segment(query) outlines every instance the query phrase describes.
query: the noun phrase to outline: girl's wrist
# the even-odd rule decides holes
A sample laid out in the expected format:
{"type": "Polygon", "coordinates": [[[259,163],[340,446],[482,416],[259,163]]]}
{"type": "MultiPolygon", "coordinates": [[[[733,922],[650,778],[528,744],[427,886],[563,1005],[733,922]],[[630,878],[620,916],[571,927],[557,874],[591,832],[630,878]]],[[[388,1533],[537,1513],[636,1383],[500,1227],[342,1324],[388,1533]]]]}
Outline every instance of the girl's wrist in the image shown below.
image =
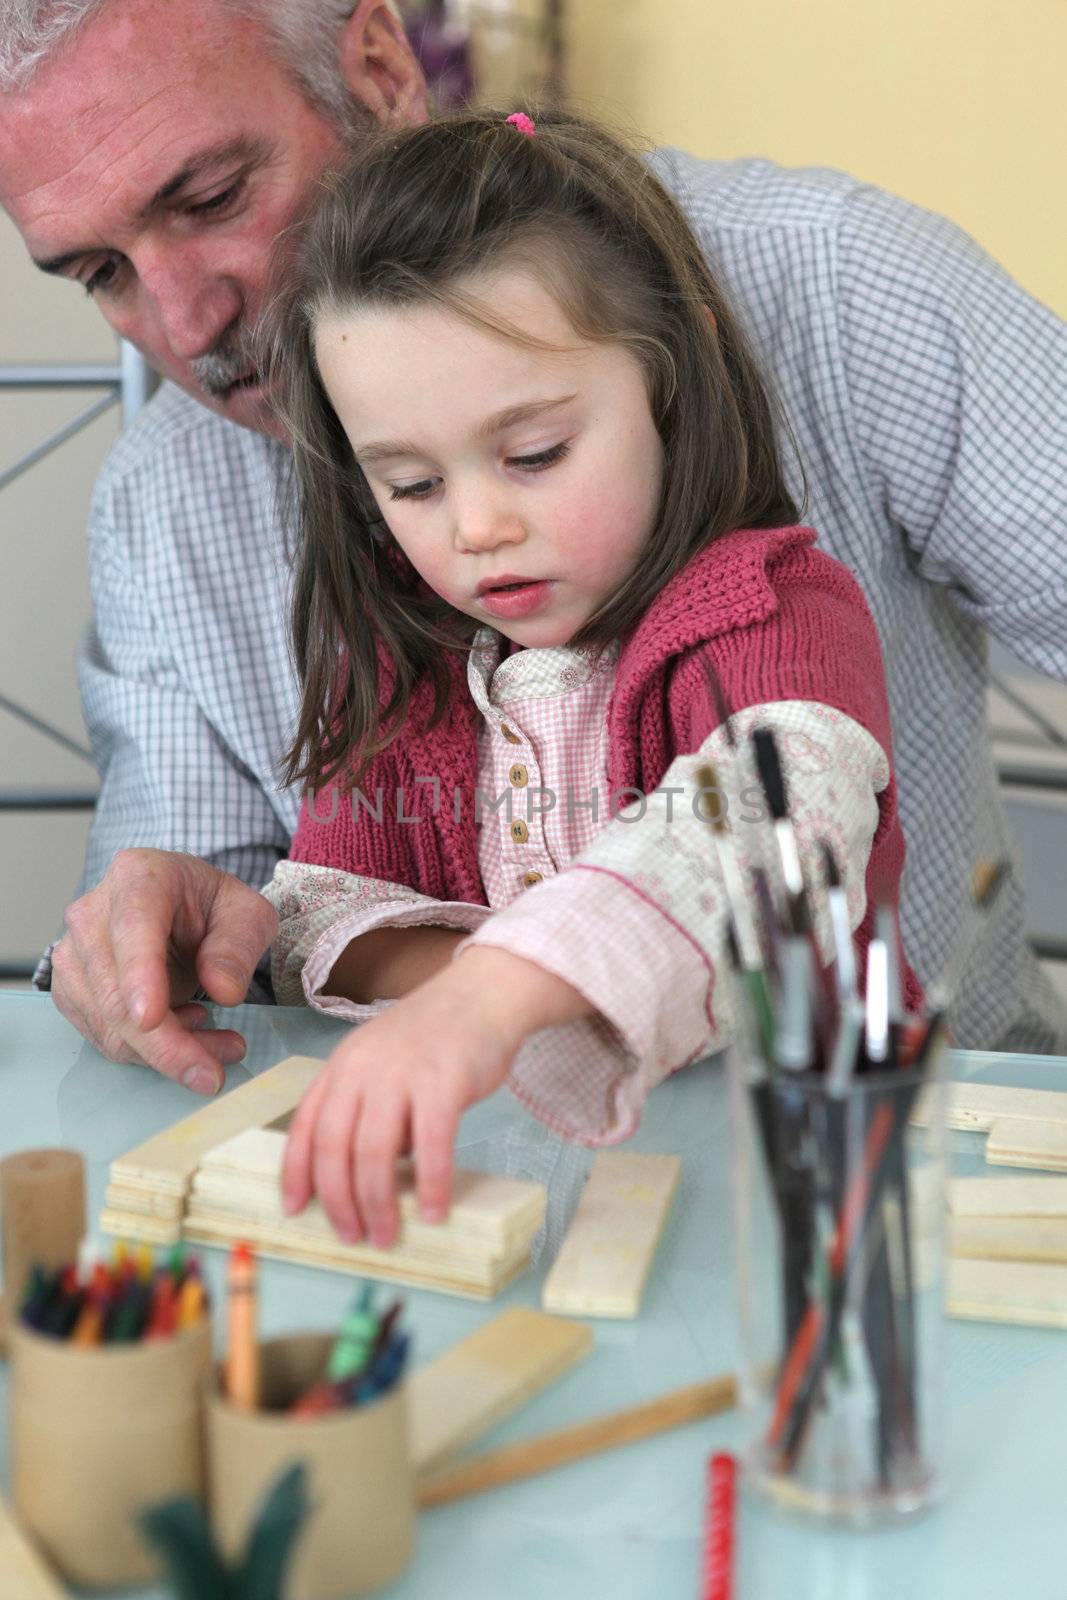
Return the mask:
{"type": "Polygon", "coordinates": [[[495,946],[476,945],[467,947],[453,962],[450,971],[461,985],[470,991],[472,1000],[483,1013],[490,1011],[502,1036],[516,1049],[531,1034],[543,1028],[577,1020],[595,1014],[595,1007],[572,985],[535,962],[495,946]]]}

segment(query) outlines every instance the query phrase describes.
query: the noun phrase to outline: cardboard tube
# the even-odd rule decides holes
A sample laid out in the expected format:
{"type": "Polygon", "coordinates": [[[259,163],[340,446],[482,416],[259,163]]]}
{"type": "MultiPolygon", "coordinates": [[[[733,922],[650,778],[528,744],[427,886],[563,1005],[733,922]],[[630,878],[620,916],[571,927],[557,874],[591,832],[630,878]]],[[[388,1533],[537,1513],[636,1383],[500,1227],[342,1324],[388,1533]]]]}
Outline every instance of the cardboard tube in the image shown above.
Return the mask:
{"type": "Polygon", "coordinates": [[[25,1150],[0,1161],[0,1222],[5,1300],[10,1323],[15,1321],[28,1274],[35,1263],[51,1269],[74,1264],[86,1227],[84,1159],[77,1151],[66,1149],[25,1150]]]}
{"type": "Polygon", "coordinates": [[[306,1463],[311,1513],[295,1549],[287,1594],[294,1600],[335,1600],[376,1590],[400,1574],[412,1556],[415,1522],[413,1480],[407,1432],[405,1387],[401,1382],[380,1399],[313,1418],[292,1417],[283,1409],[322,1377],[334,1336],[310,1334],[268,1341],[260,1346],[263,1405],[272,1409],[240,1411],[224,1397],[218,1372],[205,1381],[209,1491],[214,1533],[223,1552],[231,1557],[246,1546],[249,1526],[266,1492],[283,1470],[298,1460],[306,1463]]]}
{"type": "Polygon", "coordinates": [[[13,1501],[20,1520],[63,1576],[73,1583],[108,1589],[150,1581],[159,1571],[158,1557],[143,1538],[135,1520],[142,1509],[178,1495],[203,1495],[203,1464],[200,1388],[211,1359],[210,1328],[206,1322],[165,1340],[89,1347],[45,1337],[17,1324],[11,1328],[10,1441],[13,1501]]]}

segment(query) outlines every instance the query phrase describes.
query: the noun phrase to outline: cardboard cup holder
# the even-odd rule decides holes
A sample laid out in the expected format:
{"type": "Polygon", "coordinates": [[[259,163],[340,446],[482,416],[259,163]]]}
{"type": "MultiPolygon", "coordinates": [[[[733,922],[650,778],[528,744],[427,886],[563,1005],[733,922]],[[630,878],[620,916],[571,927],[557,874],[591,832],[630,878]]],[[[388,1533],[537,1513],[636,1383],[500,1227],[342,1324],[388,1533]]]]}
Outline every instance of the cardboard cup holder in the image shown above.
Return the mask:
{"type": "Polygon", "coordinates": [[[210,1326],[206,1323],[164,1340],[88,1347],[44,1336],[13,1322],[10,1331],[9,1437],[13,1502],[20,1520],[66,1580],[89,1587],[114,1588],[150,1581],[159,1571],[158,1557],[141,1535],[136,1519],[141,1510],[178,1495],[203,1496],[204,1480],[200,1391],[211,1360],[210,1326]]]}
{"type": "Polygon", "coordinates": [[[331,1600],[375,1591],[399,1575],[412,1559],[415,1530],[414,1482],[408,1440],[405,1385],[402,1381],[377,1400],[310,1419],[288,1416],[284,1408],[321,1378],[335,1335],[324,1333],[279,1338],[260,1344],[262,1407],[252,1413],[234,1408],[222,1393],[220,1368],[204,1379],[209,1496],[214,1533],[222,1552],[232,1557],[245,1548],[250,1525],[267,1491],[286,1468],[299,1461],[307,1464],[311,1511],[294,1548],[288,1593],[295,1600],[331,1600]]]}

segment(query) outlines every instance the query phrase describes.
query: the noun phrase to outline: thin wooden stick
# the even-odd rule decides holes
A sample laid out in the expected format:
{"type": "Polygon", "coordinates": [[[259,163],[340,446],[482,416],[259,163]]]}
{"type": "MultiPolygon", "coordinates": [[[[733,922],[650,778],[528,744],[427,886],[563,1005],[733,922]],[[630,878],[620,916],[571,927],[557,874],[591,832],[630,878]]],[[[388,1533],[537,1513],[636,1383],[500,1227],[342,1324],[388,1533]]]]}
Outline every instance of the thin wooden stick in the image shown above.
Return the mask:
{"type": "Polygon", "coordinates": [[[433,1507],[542,1473],[599,1453],[629,1444],[732,1408],[737,1401],[737,1382],[731,1374],[676,1390],[636,1407],[616,1412],[486,1453],[424,1479],[418,1487],[418,1502],[421,1508],[433,1507]]]}

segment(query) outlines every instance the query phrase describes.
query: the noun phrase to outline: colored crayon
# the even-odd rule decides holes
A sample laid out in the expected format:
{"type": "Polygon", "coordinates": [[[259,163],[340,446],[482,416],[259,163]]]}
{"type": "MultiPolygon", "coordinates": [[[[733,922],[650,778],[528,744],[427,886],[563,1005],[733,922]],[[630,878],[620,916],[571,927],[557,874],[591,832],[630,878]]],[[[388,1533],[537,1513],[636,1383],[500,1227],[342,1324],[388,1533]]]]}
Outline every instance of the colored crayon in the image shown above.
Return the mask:
{"type": "Polygon", "coordinates": [[[228,1345],[225,1364],[225,1386],[227,1395],[233,1405],[242,1410],[255,1410],[259,1403],[259,1356],[257,1340],[257,1265],[253,1249],[243,1242],[234,1246],[230,1256],[227,1278],[228,1302],[228,1345]]]}

